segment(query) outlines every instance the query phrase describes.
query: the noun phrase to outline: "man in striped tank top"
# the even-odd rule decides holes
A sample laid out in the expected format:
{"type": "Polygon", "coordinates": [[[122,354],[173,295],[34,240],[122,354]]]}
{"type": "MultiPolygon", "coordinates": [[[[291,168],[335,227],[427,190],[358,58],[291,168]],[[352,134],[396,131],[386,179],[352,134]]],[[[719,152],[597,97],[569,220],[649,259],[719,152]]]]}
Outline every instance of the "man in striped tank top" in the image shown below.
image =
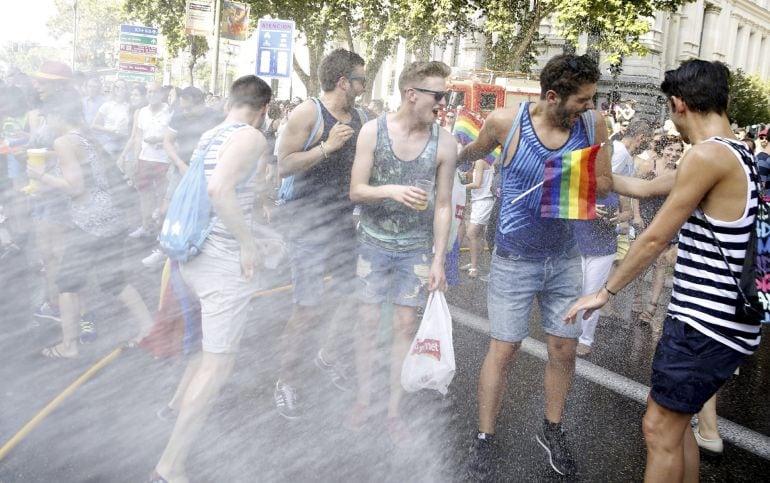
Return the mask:
{"type": "Polygon", "coordinates": [[[263,287],[262,279],[255,269],[262,261],[265,247],[259,247],[251,227],[251,210],[256,192],[267,187],[257,184],[256,167],[266,147],[266,139],[256,128],[262,126],[272,90],[262,79],[250,74],[236,80],[230,90],[228,115],[221,124],[203,134],[197,149],[207,149],[204,164],[208,192],[213,210],[213,227],[198,256],[181,265],[182,278],[200,300],[202,320],[202,352],[191,358],[172,402],[163,411],[166,418],[178,417],[168,443],[150,479],[154,483],[188,481],[185,471],[186,459],[204,424],[213,403],[232,370],[239,345],[247,320],[247,309],[253,293],[263,287]]]}
{"type": "MultiPolygon", "coordinates": [[[[602,117],[594,108],[593,100],[600,75],[597,64],[587,56],[561,55],[551,58],[540,74],[541,96],[538,102],[493,111],[486,120],[477,140],[466,147],[459,155],[460,162],[482,158],[497,146],[502,144],[502,197],[488,290],[488,310],[490,322],[490,345],[480,374],[479,389],[479,428],[471,447],[467,469],[473,479],[486,479],[491,476],[496,452],[494,438],[497,415],[501,407],[508,371],[523,340],[528,334],[530,312],[535,299],[539,302],[542,324],[547,336],[549,360],[545,369],[545,397],[544,420],[535,438],[546,451],[550,465],[558,474],[569,475],[575,473],[575,465],[561,427],[561,420],[574,373],[576,350],[581,327],[562,322],[563,313],[579,298],[582,287],[582,269],[571,222],[567,220],[541,218],[539,208],[542,189],[536,189],[528,196],[520,197],[543,180],[545,161],[571,151],[607,141],[607,131],[602,117]]],[[[611,168],[609,150],[602,149],[596,161],[597,198],[605,197],[611,188],[611,168]]]]}
{"type": "Polygon", "coordinates": [[[690,419],[733,373],[747,355],[755,351],[760,341],[760,320],[744,320],[735,311],[741,300],[734,278],[740,279],[751,230],[754,229],[757,200],[755,185],[756,175],[751,154],[734,136],[727,117],[729,70],[722,63],[693,60],[666,74],[661,89],[667,98],[672,120],[685,141],[694,145],[683,157],[676,172],[648,182],[615,175],[615,191],[635,198],[669,194],[667,200],[602,290],[582,298],[567,313],[565,320],[573,321],[581,310],[586,310],[586,316],[603,305],[649,266],[667,246],[671,238],[680,233],[672,296],[662,336],[657,346],[652,369],[652,387],[643,421],[643,430],[648,449],[645,482],[698,481],[699,453],[695,438],[689,427],[690,419]]]}

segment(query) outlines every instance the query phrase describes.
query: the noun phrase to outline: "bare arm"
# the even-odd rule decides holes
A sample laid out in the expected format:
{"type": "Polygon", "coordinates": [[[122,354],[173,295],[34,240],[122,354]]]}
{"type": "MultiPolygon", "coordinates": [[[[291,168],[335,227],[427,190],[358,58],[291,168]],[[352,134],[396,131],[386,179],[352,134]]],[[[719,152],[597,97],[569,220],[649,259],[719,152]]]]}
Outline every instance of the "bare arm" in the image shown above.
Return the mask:
{"type": "Polygon", "coordinates": [[[267,145],[262,134],[255,130],[242,130],[234,135],[222,149],[217,165],[208,182],[208,194],[215,211],[227,229],[239,243],[241,252],[241,266],[244,277],[251,278],[256,260],[256,248],[249,224],[247,224],[236,194],[236,187],[250,175],[255,168],[258,160],[267,145]]]}
{"type": "Polygon", "coordinates": [[[163,143],[164,150],[180,172],[183,174],[186,172],[188,167],[185,161],[180,158],[177,151],[176,144],[175,144],[177,135],[176,130],[166,127],[163,143]]]}
{"type": "Polygon", "coordinates": [[[392,185],[370,186],[369,182],[374,160],[374,150],[377,139],[377,121],[373,120],[366,123],[362,128],[357,139],[356,152],[351,175],[350,199],[355,203],[375,203],[387,199],[392,199],[413,209],[427,201],[427,194],[422,190],[414,186],[392,185]]]}
{"type": "Polygon", "coordinates": [[[674,186],[676,178],[676,171],[671,171],[663,174],[651,180],[646,180],[638,178],[618,175],[612,175],[613,183],[613,190],[619,194],[634,198],[648,198],[656,196],[666,196],[671,192],[674,186]]]}
{"type": "Polygon", "coordinates": [[[582,310],[588,311],[584,317],[589,317],[591,311],[604,305],[609,297],[608,290],[616,293],[627,285],[645,269],[656,260],[668,245],[670,241],[687,219],[703,200],[711,189],[715,186],[726,173],[725,167],[712,157],[702,156],[699,149],[693,148],[685,156],[681,163],[675,184],[666,201],[649,226],[632,245],[628,253],[622,263],[609,279],[606,284],[607,289],[582,297],[569,311],[564,320],[574,321],[576,314],[582,310]]]}
{"type": "MultiPolygon", "coordinates": [[[[463,163],[472,160],[484,159],[493,149],[505,142],[504,136],[507,134],[503,128],[507,120],[505,116],[505,111],[495,110],[487,117],[476,140],[469,144],[462,150],[457,158],[457,163],[463,163]]],[[[515,108],[513,113],[514,119],[518,112],[518,108],[515,108]]]]}
{"type": "Polygon", "coordinates": [[[84,192],[84,185],[82,171],[79,159],[80,149],[77,144],[73,143],[69,136],[63,136],[56,139],[54,143],[54,150],[57,156],[62,173],[62,177],[55,176],[49,173],[43,172],[42,168],[36,170],[34,167],[28,165],[28,172],[31,177],[38,179],[46,185],[64,192],[71,196],[76,197],[80,195],[84,192]]]}
{"type": "Polygon", "coordinates": [[[439,147],[437,155],[436,194],[433,225],[434,239],[434,254],[429,283],[429,290],[445,290],[447,286],[444,269],[444,263],[447,249],[448,239],[453,213],[451,204],[452,192],[457,155],[456,143],[451,134],[442,130],[439,135],[439,147]]]}
{"type": "Polygon", "coordinates": [[[595,164],[597,198],[605,198],[613,189],[613,183],[611,159],[611,155],[612,143],[608,141],[607,131],[605,121],[600,112],[594,110],[594,121],[595,143],[605,143],[603,147],[598,152],[595,164]]]}
{"type": "Polygon", "coordinates": [[[485,159],[478,159],[474,164],[473,170],[472,181],[465,186],[467,190],[476,189],[480,187],[483,180],[484,166],[482,163],[486,163],[485,159]]]}

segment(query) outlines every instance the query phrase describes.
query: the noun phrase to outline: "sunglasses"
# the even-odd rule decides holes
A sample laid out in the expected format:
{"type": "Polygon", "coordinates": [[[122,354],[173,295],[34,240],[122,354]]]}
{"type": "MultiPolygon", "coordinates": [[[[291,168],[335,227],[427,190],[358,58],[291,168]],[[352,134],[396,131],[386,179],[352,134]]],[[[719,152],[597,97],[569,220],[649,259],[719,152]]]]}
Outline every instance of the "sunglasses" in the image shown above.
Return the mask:
{"type": "Polygon", "coordinates": [[[358,76],[351,76],[347,78],[349,79],[347,80],[352,81],[356,80],[358,81],[365,87],[367,82],[367,78],[366,77],[358,76]]]}
{"type": "Polygon", "coordinates": [[[423,93],[432,94],[436,102],[440,102],[443,99],[448,100],[449,91],[436,91],[428,89],[416,87],[413,87],[412,89],[419,92],[423,93]]]}

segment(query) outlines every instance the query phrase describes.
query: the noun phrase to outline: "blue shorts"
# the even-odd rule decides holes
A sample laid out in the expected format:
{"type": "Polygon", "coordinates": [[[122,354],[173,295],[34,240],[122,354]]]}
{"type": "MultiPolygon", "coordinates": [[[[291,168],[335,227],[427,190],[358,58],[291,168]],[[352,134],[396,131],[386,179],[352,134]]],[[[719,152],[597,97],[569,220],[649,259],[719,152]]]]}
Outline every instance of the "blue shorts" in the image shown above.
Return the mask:
{"type": "Polygon", "coordinates": [[[670,410],[688,414],[694,414],[700,411],[706,401],[712,397],[747,356],[705,335],[686,323],[668,316],[664,322],[663,334],[657,346],[652,365],[651,390],[650,395],[655,402],[670,410]]]}
{"type": "Polygon", "coordinates": [[[538,300],[543,327],[546,333],[563,338],[576,339],[581,335],[582,328],[580,323],[565,324],[562,319],[581,294],[582,288],[582,270],[581,257],[575,252],[556,257],[540,258],[528,258],[503,252],[497,247],[492,257],[488,295],[488,311],[490,323],[490,335],[493,339],[513,343],[519,342],[529,335],[529,319],[535,296],[538,300]]]}
{"type": "Polygon", "coordinates": [[[356,247],[355,233],[351,230],[339,234],[331,240],[321,241],[317,240],[301,239],[290,240],[288,244],[293,290],[293,304],[310,307],[320,305],[326,292],[324,278],[327,274],[331,277],[326,286],[327,290],[339,297],[348,296],[355,291],[356,247]]]}
{"type": "Polygon", "coordinates": [[[413,307],[424,306],[427,300],[428,292],[428,282],[432,257],[429,249],[419,249],[404,251],[395,251],[375,246],[359,240],[358,247],[357,277],[358,283],[357,298],[362,302],[368,304],[378,304],[387,302],[402,306],[413,307]]]}

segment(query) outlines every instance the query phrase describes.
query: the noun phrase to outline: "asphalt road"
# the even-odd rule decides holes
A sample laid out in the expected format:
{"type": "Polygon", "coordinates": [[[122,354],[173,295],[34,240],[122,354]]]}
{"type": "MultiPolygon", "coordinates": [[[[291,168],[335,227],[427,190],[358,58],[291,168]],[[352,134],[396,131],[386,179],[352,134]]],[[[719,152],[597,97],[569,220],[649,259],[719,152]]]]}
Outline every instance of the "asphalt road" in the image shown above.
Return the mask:
{"type": "MultiPolygon", "coordinates": [[[[464,481],[462,468],[477,418],[476,385],[489,337],[465,319],[455,321],[456,375],[447,396],[425,390],[405,397],[404,414],[416,441],[409,451],[392,447],[383,423],[387,390],[384,366],[377,373],[375,399],[380,402],[378,414],[361,433],[349,433],[340,426],[353,401],[353,394],[338,391],[312,363],[323,328],[309,328],[310,343],[298,347],[305,355],[301,368],[300,400],[307,413],[302,420],[286,421],[275,412],[272,396],[278,364],[276,342],[290,309],[288,291],[255,299],[234,375],[228,382],[190,458],[189,473],[194,482],[313,481],[464,481]]],[[[124,351],[41,421],[0,463],[0,482],[143,482],[152,470],[168,438],[172,426],[157,419],[155,412],[169,400],[184,368],[184,359],[157,361],[142,350],[124,351]]],[[[82,373],[132,335],[132,326],[121,310],[110,311],[97,324],[100,336],[95,343],[83,346],[79,360],[54,362],[39,355],[39,349],[58,340],[59,330],[55,324],[34,325],[28,312],[37,279],[26,270],[12,267],[4,271],[0,344],[0,443],[4,443],[82,373]]],[[[563,424],[574,447],[579,472],[574,481],[642,481],[645,453],[641,427],[644,405],[611,389],[612,384],[577,376],[569,396],[563,424]]],[[[494,478],[499,481],[559,481],[533,436],[543,416],[543,359],[522,352],[511,372],[497,431],[501,452],[494,478]]],[[[770,436],[770,345],[766,343],[723,388],[717,410],[723,417],[764,437],[770,436]]],[[[648,330],[630,321],[602,318],[590,363],[647,386],[654,341],[648,330]]],[[[728,442],[722,459],[702,461],[702,481],[760,481],[770,475],[770,461],[728,442]]],[[[485,283],[463,279],[463,284],[450,290],[448,302],[483,321],[486,316],[485,283]]],[[[159,272],[144,271],[135,279],[149,299],[153,299],[159,272]]],[[[388,330],[380,331],[377,359],[384,365],[387,360],[388,330]]],[[[530,322],[533,341],[545,341],[535,310],[530,322]]],[[[270,281],[275,287],[288,281],[284,273],[270,281]]],[[[146,254],[146,246],[136,246],[134,260],[146,254]]]]}

